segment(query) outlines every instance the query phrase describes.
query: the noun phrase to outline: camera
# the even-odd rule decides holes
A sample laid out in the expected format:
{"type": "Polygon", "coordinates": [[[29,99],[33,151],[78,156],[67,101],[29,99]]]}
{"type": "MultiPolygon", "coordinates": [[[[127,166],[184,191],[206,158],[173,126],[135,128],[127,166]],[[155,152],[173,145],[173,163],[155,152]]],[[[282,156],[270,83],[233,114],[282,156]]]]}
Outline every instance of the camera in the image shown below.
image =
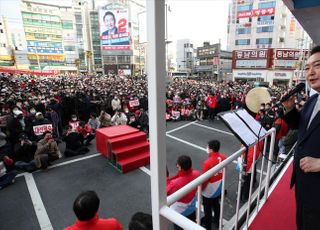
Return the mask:
{"type": "Polygon", "coordinates": [[[28,140],[28,136],[25,134],[21,134],[19,138],[20,141],[24,141],[28,140]]]}

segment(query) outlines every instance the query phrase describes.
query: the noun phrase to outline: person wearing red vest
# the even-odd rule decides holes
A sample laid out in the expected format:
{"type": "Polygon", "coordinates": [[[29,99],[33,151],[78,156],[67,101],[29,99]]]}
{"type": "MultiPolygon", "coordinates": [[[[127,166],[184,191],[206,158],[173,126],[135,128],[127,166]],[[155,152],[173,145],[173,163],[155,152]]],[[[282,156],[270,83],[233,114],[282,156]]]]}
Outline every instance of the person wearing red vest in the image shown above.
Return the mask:
{"type": "MultiPolygon", "coordinates": [[[[198,177],[201,174],[197,171],[192,169],[192,161],[190,157],[185,155],[183,155],[178,158],[177,162],[177,166],[178,172],[175,176],[171,178],[167,178],[167,195],[170,195],[177,191],[184,186],[198,177]]],[[[195,221],[196,213],[196,196],[197,188],[194,189],[169,207],[193,221],[195,221]]],[[[181,229],[179,226],[175,225],[175,229],[181,229]]]]}
{"type": "MultiPolygon", "coordinates": [[[[204,217],[204,225],[207,230],[211,230],[212,218],[212,211],[214,211],[214,222],[215,226],[219,226],[220,212],[220,201],[222,185],[222,171],[220,171],[217,173],[208,180],[202,184],[202,197],[205,216],[204,217]]],[[[217,140],[212,140],[208,142],[207,149],[209,156],[207,160],[203,164],[202,169],[202,173],[206,172],[220,163],[227,157],[219,152],[220,148],[220,142],[217,140]]]]}
{"type": "Polygon", "coordinates": [[[72,225],[68,227],[64,228],[64,230],[106,230],[104,229],[113,230],[123,230],[121,224],[114,218],[103,219],[98,217],[98,212],[100,201],[97,195],[94,191],[84,191],[78,196],[74,202],[73,207],[74,212],[77,217],[77,221],[72,225]]]}

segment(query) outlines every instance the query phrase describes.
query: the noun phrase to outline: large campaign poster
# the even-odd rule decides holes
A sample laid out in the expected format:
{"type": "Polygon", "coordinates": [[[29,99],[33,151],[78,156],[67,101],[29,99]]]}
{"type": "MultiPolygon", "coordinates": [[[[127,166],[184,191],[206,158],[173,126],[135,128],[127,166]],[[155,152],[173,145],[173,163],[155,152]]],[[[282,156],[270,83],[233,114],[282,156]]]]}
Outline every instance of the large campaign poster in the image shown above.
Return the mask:
{"type": "Polygon", "coordinates": [[[99,12],[100,24],[100,30],[101,50],[130,50],[130,39],[128,15],[128,8],[121,8],[115,9],[117,8],[102,7],[99,12]]]}

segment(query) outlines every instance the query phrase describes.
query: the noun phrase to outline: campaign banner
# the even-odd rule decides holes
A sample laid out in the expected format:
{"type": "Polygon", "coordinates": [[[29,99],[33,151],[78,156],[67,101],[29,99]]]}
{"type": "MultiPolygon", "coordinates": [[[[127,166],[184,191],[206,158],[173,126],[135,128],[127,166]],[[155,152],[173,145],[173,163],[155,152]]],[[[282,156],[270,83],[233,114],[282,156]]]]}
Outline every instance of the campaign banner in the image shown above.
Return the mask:
{"type": "Polygon", "coordinates": [[[179,118],[180,116],[180,111],[172,111],[172,116],[176,118],[179,118]]]}
{"type": "Polygon", "coordinates": [[[139,100],[133,100],[129,101],[130,108],[131,107],[138,107],[140,105],[139,100]]]}
{"type": "Polygon", "coordinates": [[[273,7],[269,8],[257,9],[255,9],[247,11],[241,11],[237,12],[237,18],[242,18],[253,17],[257,17],[269,15],[274,15],[275,13],[275,8],[273,7]]]}
{"type": "Polygon", "coordinates": [[[305,49],[305,51],[297,50],[280,49],[276,49],[276,53],[275,57],[276,59],[291,60],[297,60],[301,57],[303,57],[303,53],[306,57],[308,53],[305,49]]]}
{"type": "Polygon", "coordinates": [[[126,8],[117,9],[113,8],[104,8],[104,7],[99,10],[100,33],[101,47],[102,50],[126,50],[130,49],[131,38],[129,32],[128,9],[126,8]]]}
{"type": "Polygon", "coordinates": [[[273,15],[275,13],[275,9],[273,6],[272,8],[256,9],[252,10],[252,15],[255,17],[270,15],[273,15]]]}
{"type": "Polygon", "coordinates": [[[52,124],[41,124],[43,125],[39,125],[33,126],[33,130],[35,135],[38,136],[42,135],[44,132],[48,131],[52,132],[53,129],[52,124]]]}
{"type": "Polygon", "coordinates": [[[37,41],[27,41],[27,46],[30,46],[39,47],[37,48],[41,47],[48,48],[46,47],[55,48],[62,48],[62,43],[58,42],[53,42],[37,41]]]}
{"type": "Polygon", "coordinates": [[[241,12],[237,12],[237,18],[241,18],[252,17],[252,11],[239,11],[241,12]]]}
{"type": "Polygon", "coordinates": [[[17,74],[26,74],[43,75],[55,75],[60,74],[60,71],[58,70],[34,70],[24,69],[8,68],[0,67],[0,72],[12,73],[17,74]]]}
{"type": "Polygon", "coordinates": [[[36,53],[34,52],[37,51],[37,53],[47,53],[58,54],[62,54],[64,53],[62,47],[61,49],[59,48],[38,48],[36,49],[32,47],[33,48],[29,47],[28,48],[28,52],[32,53],[36,53]]]}

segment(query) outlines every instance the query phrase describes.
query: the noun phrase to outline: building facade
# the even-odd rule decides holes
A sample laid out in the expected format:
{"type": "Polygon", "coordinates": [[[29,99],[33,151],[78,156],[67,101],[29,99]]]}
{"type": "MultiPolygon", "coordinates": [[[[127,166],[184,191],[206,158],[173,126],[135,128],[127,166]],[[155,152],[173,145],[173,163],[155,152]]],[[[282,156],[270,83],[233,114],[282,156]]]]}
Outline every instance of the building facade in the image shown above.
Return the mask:
{"type": "Polygon", "coordinates": [[[252,49],[267,48],[299,48],[299,40],[303,39],[304,33],[303,29],[285,5],[282,0],[233,0],[232,4],[230,4],[229,11],[228,34],[228,50],[252,49]]]}
{"type": "Polygon", "coordinates": [[[177,71],[180,72],[184,72],[193,73],[195,64],[195,50],[193,43],[190,39],[180,39],[182,40],[177,40],[176,47],[176,59],[177,71]]]}
{"type": "Polygon", "coordinates": [[[65,66],[65,57],[63,43],[63,33],[61,15],[59,9],[55,7],[48,5],[44,5],[27,1],[22,2],[22,7],[21,11],[24,29],[26,38],[27,46],[28,58],[30,62],[30,68],[39,70],[43,69],[47,66],[65,66]]]}
{"type": "Polygon", "coordinates": [[[303,51],[299,49],[266,48],[264,49],[259,49],[237,50],[233,51],[233,60],[232,64],[233,70],[233,80],[246,80],[253,81],[266,82],[270,85],[276,84],[287,85],[291,86],[293,81],[305,81],[305,77],[299,73],[302,73],[296,70],[301,63],[307,58],[308,52],[305,50],[303,51]]]}
{"type": "Polygon", "coordinates": [[[62,72],[73,72],[77,71],[85,73],[97,72],[106,74],[110,73],[115,74],[128,75],[132,75],[136,73],[146,73],[146,63],[145,59],[147,43],[139,44],[139,14],[145,11],[145,6],[138,1],[130,0],[108,0],[103,6],[101,1],[96,5],[94,0],[90,1],[82,0],[72,0],[69,5],[41,0],[22,0],[19,10],[21,14],[20,25],[20,30],[14,25],[15,31],[10,31],[3,18],[0,19],[0,65],[5,65],[11,68],[38,70],[56,70],[62,72]],[[114,12],[116,26],[118,30],[115,35],[108,35],[102,33],[106,31],[106,25],[104,21],[104,15],[107,11],[114,12]],[[19,63],[18,67],[13,65],[19,63]]]}
{"type": "Polygon", "coordinates": [[[12,66],[14,63],[14,59],[13,52],[14,48],[12,43],[12,39],[10,38],[10,34],[11,34],[8,26],[6,18],[2,16],[0,16],[0,66],[12,66]]]}
{"type": "Polygon", "coordinates": [[[231,66],[232,62],[232,52],[221,50],[221,44],[217,43],[218,44],[211,44],[208,42],[204,42],[202,47],[197,47],[197,60],[198,64],[195,69],[195,73],[199,75],[209,76],[213,76],[218,80],[229,80],[229,76],[232,70],[231,66]]]}

